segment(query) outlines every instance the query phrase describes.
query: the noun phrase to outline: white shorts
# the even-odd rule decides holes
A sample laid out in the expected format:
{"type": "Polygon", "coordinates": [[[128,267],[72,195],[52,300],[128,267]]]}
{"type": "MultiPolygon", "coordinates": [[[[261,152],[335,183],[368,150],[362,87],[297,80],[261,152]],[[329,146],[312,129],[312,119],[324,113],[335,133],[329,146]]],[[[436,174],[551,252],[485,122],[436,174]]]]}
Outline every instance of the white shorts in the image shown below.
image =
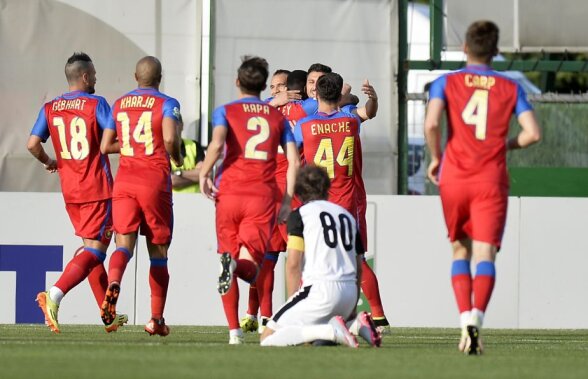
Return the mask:
{"type": "Polygon", "coordinates": [[[269,321],[267,326],[272,330],[276,330],[281,327],[325,324],[333,317],[339,315],[346,319],[350,316],[357,304],[357,287],[356,283],[352,281],[340,282],[317,282],[302,288],[293,295],[287,301],[272,317],[269,321]]]}

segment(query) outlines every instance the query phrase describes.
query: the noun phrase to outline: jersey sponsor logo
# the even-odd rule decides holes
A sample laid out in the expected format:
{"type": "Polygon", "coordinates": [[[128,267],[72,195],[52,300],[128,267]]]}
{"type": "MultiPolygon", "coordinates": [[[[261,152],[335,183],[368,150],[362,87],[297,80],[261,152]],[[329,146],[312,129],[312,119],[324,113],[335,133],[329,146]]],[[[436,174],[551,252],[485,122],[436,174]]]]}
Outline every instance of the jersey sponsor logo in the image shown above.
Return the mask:
{"type": "Polygon", "coordinates": [[[40,312],[36,304],[33,300],[38,293],[45,290],[47,272],[61,272],[63,268],[63,246],[21,245],[0,245],[0,271],[16,272],[16,292],[15,323],[44,323],[44,317],[42,312],[40,312]]]}
{"type": "Polygon", "coordinates": [[[173,115],[177,118],[179,119],[181,114],[180,113],[180,109],[178,107],[174,107],[173,110],[173,115]]]}

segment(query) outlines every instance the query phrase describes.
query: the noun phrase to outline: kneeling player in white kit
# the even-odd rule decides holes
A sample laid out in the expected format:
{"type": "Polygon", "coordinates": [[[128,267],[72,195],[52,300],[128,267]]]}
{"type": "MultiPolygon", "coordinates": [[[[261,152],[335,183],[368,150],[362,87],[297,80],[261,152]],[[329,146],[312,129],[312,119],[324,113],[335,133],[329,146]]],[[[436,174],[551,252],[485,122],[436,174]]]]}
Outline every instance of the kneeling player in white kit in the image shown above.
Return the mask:
{"type": "Polygon", "coordinates": [[[342,207],[327,201],[330,182],[328,175],[322,168],[307,166],[299,171],[296,181],[295,192],[303,203],[301,207],[292,212],[288,220],[288,255],[286,265],[286,276],[289,299],[271,318],[261,336],[261,346],[283,346],[296,345],[321,340],[330,341],[355,348],[359,345],[354,335],[360,335],[372,346],[380,346],[381,338],[369,314],[362,312],[353,319],[358,299],[361,280],[361,256],[364,252],[361,241],[358,237],[356,223],[352,215],[342,207]],[[345,322],[353,318],[348,329],[345,322]]]}

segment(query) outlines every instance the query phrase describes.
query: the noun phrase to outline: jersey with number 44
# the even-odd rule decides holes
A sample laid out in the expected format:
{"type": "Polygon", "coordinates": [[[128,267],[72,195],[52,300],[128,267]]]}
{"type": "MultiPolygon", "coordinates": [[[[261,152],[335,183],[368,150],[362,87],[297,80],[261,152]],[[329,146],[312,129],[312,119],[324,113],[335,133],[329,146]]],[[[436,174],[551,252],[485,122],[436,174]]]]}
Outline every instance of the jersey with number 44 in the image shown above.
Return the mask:
{"type": "Polygon", "coordinates": [[[275,175],[278,146],[294,141],[288,122],[280,111],[257,98],[246,97],[221,106],[215,109],[212,120],[214,128],[223,127],[228,129],[225,147],[225,157],[216,178],[216,183],[220,197],[224,194],[275,197],[277,189],[275,175]]]}
{"type": "Polygon", "coordinates": [[[163,119],[167,117],[172,118],[178,122],[180,114],[180,105],[178,101],[154,89],[148,88],[137,88],[116,100],[113,105],[108,127],[116,131],[120,149],[120,163],[116,178],[116,182],[128,182],[160,190],[166,192],[171,191],[169,155],[165,148],[163,136],[163,119]]]}
{"type": "Polygon", "coordinates": [[[361,121],[356,115],[339,111],[332,114],[328,114],[320,112],[302,119],[295,126],[294,135],[298,144],[302,144],[304,157],[307,163],[324,168],[331,180],[331,187],[329,191],[329,200],[345,208],[356,217],[357,205],[355,187],[355,148],[359,135],[361,121]]]}
{"type": "Polygon", "coordinates": [[[510,119],[513,113],[517,116],[524,112],[532,109],[521,86],[514,81],[482,65],[469,65],[465,69],[446,74],[435,80],[430,87],[430,99],[439,98],[445,102],[448,125],[448,139],[442,162],[440,173],[440,184],[460,182],[460,183],[491,182],[508,185],[508,176],[506,164],[506,143],[510,119]]]}
{"type": "Polygon", "coordinates": [[[55,152],[63,196],[66,203],[80,203],[91,202],[110,198],[112,193],[112,179],[108,157],[100,153],[100,143],[103,129],[107,126],[110,107],[103,97],[93,95],[80,91],[72,91],[64,94],[45,104],[41,109],[31,133],[39,137],[44,142],[51,136],[55,152]]]}

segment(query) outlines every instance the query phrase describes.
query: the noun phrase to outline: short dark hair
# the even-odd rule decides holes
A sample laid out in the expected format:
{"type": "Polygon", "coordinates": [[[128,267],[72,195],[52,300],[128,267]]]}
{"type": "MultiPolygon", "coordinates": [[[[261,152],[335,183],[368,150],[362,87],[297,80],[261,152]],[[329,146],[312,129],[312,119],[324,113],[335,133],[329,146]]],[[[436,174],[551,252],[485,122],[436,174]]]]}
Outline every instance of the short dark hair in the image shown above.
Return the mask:
{"type": "Polygon", "coordinates": [[[269,67],[268,63],[264,58],[253,56],[242,56],[242,62],[238,70],[238,78],[241,89],[245,92],[252,94],[258,94],[265,89],[267,80],[269,75],[269,67]]]}
{"type": "Polygon", "coordinates": [[[81,52],[74,52],[72,56],[68,58],[65,67],[65,75],[68,83],[73,83],[81,77],[82,73],[87,71],[90,67],[92,61],[88,54],[81,52]]]}
{"type": "Polygon", "coordinates": [[[320,63],[315,63],[311,65],[307,71],[308,75],[309,74],[312,72],[330,73],[332,72],[332,69],[328,66],[324,65],[320,63]]]}
{"type": "Polygon", "coordinates": [[[343,85],[343,78],[339,74],[335,73],[328,73],[321,76],[318,80],[316,85],[317,97],[324,101],[333,103],[339,101],[341,97],[341,93],[343,85]]]}
{"type": "Polygon", "coordinates": [[[499,28],[494,22],[487,20],[480,20],[472,23],[468,28],[466,34],[466,41],[465,43],[468,48],[468,54],[469,54],[476,58],[490,62],[492,59],[498,52],[499,28]]]}
{"type": "Polygon", "coordinates": [[[291,71],[284,69],[279,69],[275,71],[272,76],[274,76],[282,74],[288,75],[292,72],[291,71]]]}
{"type": "Polygon", "coordinates": [[[294,70],[288,75],[287,82],[287,86],[288,90],[299,90],[301,95],[306,96],[306,92],[304,89],[306,85],[307,76],[307,72],[302,70],[294,70]]]}
{"type": "Polygon", "coordinates": [[[296,194],[303,203],[314,200],[328,200],[328,194],[331,184],[328,174],[324,168],[316,166],[305,166],[299,170],[296,178],[295,191],[296,194]]]}

